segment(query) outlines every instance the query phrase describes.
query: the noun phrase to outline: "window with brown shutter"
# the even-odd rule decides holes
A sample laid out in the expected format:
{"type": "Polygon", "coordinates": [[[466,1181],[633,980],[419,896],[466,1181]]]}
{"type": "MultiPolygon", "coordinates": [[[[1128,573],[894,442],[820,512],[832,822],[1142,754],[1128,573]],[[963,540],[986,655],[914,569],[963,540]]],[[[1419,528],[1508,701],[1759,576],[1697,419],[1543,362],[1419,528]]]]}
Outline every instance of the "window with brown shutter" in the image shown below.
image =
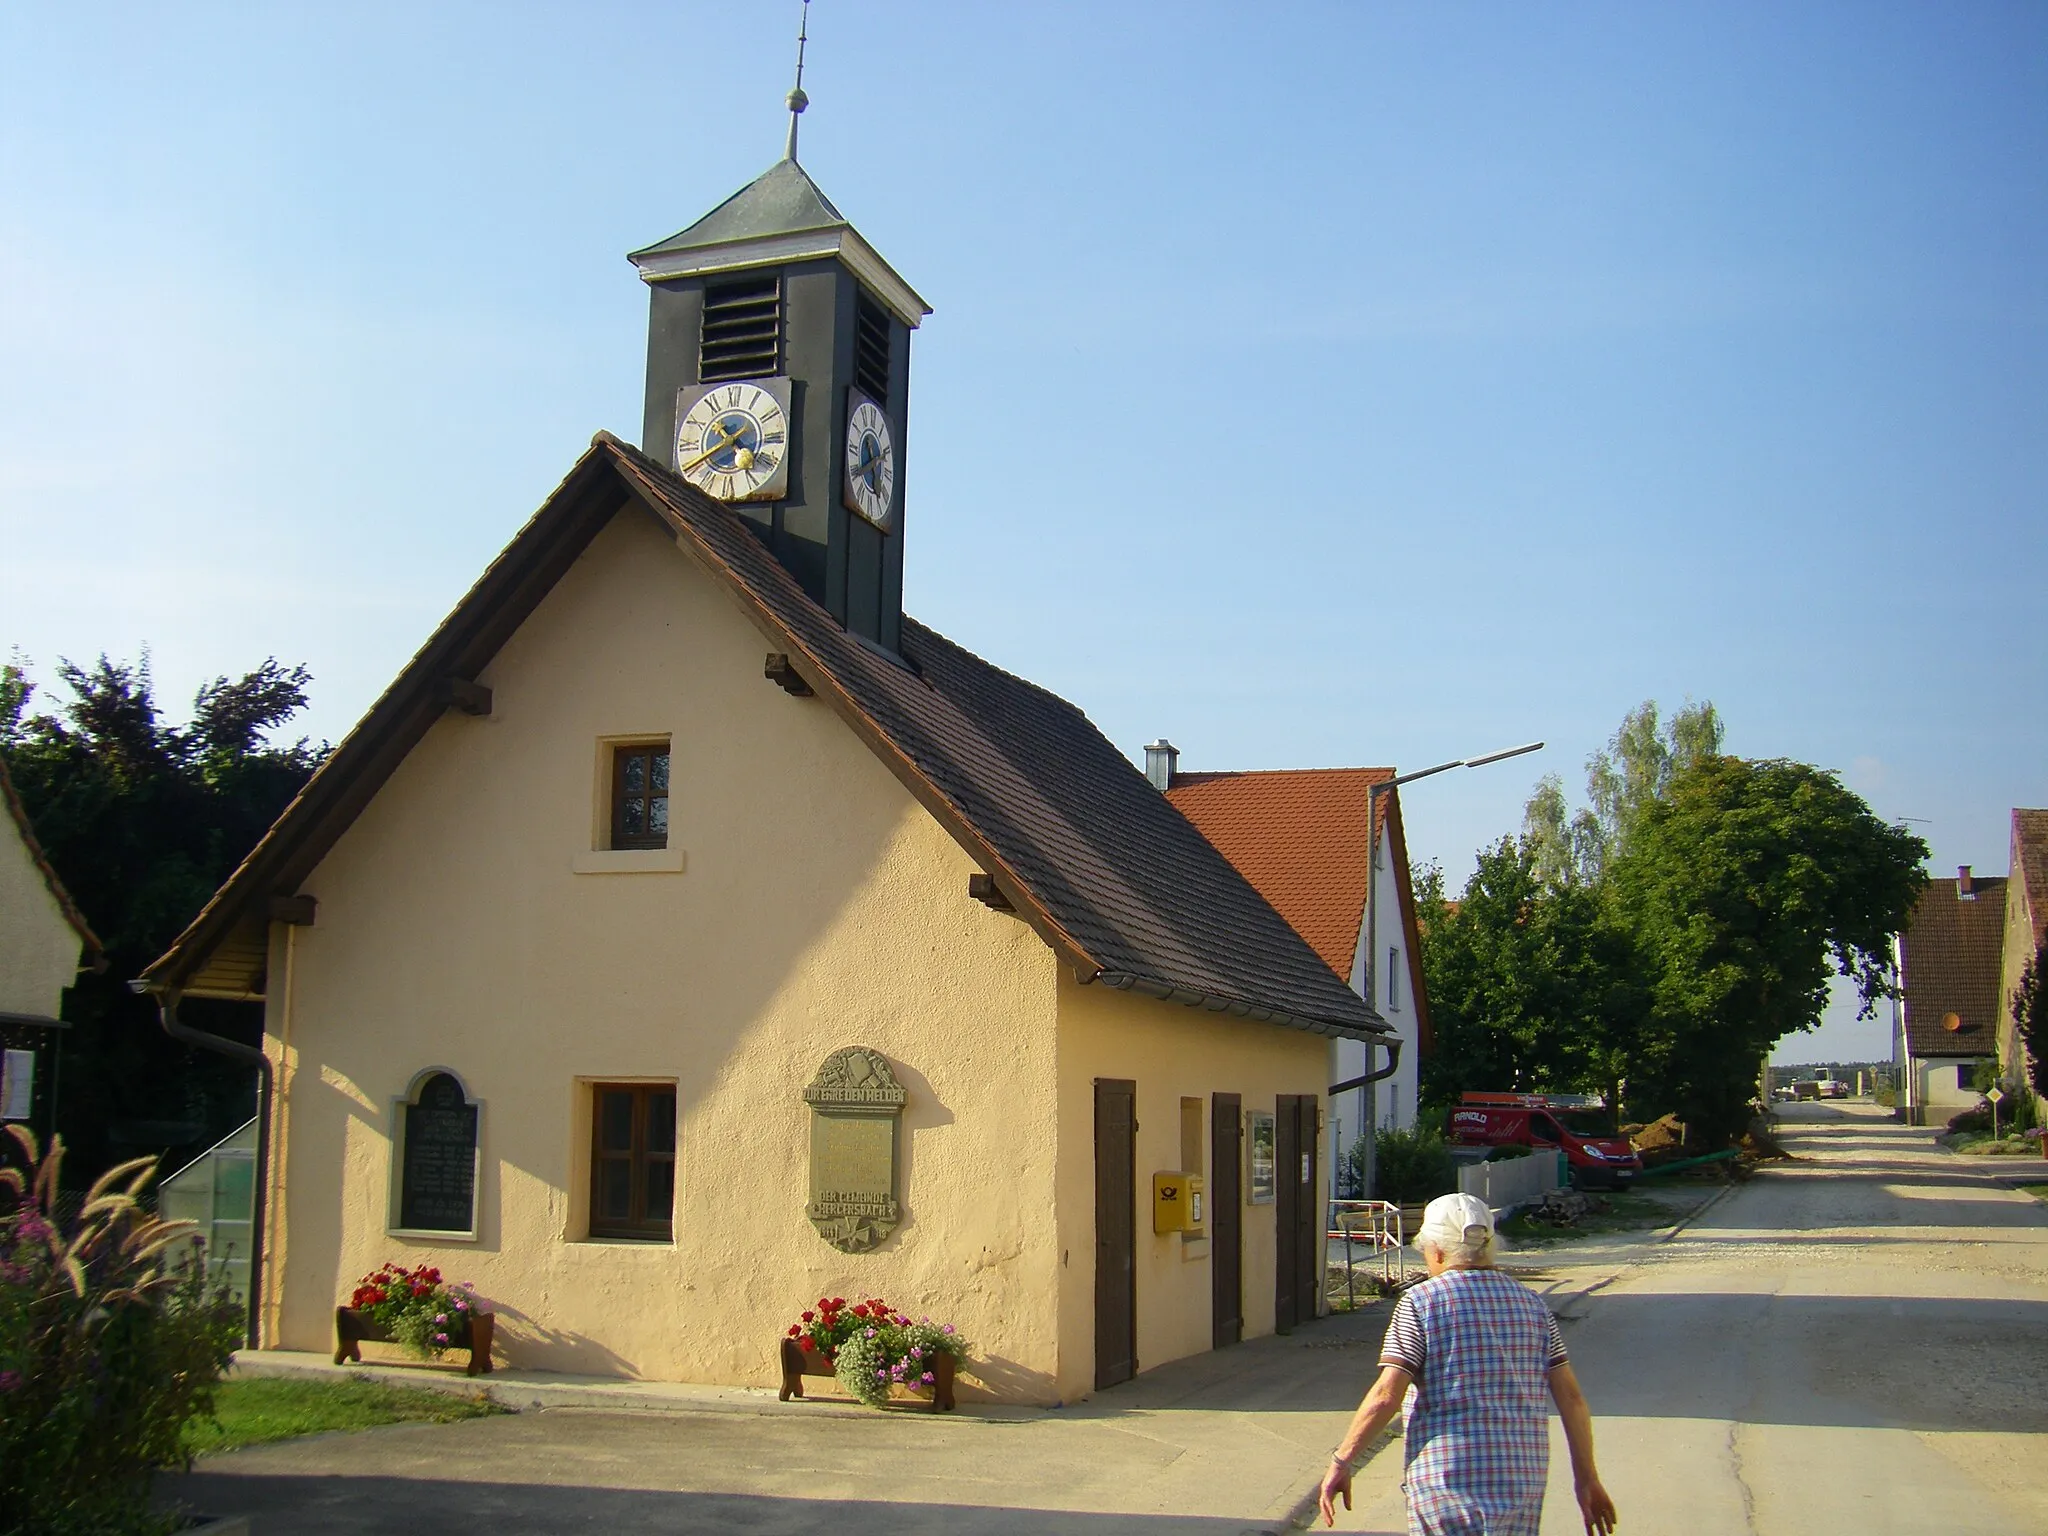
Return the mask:
{"type": "Polygon", "coordinates": [[[669,824],[670,755],[667,743],[645,743],[618,747],[614,750],[611,813],[611,847],[615,849],[659,849],[667,847],[669,824]]]}
{"type": "Polygon", "coordinates": [[[662,1084],[597,1084],[592,1087],[592,1175],[589,1228],[591,1237],[672,1241],[676,1150],[676,1087],[662,1084]]]}

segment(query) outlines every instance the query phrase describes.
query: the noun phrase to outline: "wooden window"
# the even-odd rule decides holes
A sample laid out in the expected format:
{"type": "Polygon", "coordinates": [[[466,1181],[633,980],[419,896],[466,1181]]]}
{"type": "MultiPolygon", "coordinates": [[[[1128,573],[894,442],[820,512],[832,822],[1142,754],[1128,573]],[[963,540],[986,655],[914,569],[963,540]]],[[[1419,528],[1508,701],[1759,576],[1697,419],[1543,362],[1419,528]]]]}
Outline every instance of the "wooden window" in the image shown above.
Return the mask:
{"type": "Polygon", "coordinates": [[[1399,949],[1390,946],[1388,953],[1387,980],[1387,1000],[1390,1010],[1400,1009],[1399,988],[1399,949]]]}
{"type": "Polygon", "coordinates": [[[667,743],[621,746],[615,749],[612,780],[611,845],[614,849],[659,849],[667,847],[669,822],[670,755],[667,743]]]}
{"type": "Polygon", "coordinates": [[[675,1174],[677,1093],[674,1085],[598,1085],[593,1088],[592,1121],[593,1129],[590,1234],[594,1237],[671,1241],[675,1174]]]}

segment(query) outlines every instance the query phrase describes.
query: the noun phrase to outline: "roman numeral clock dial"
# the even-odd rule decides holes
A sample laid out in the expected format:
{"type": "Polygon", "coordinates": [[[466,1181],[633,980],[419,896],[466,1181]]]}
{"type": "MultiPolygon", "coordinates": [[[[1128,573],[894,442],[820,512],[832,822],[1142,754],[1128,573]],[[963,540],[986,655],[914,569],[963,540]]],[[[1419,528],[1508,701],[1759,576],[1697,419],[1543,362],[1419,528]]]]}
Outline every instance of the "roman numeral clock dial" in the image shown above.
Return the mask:
{"type": "Polygon", "coordinates": [[[896,470],[893,441],[887,419],[877,403],[857,389],[850,392],[846,434],[844,494],[845,505],[887,533],[893,528],[896,470]]]}
{"type": "Polygon", "coordinates": [[[787,378],[765,378],[685,387],[679,394],[675,450],[676,471],[691,483],[722,501],[778,500],[787,494],[791,390],[787,378]]]}

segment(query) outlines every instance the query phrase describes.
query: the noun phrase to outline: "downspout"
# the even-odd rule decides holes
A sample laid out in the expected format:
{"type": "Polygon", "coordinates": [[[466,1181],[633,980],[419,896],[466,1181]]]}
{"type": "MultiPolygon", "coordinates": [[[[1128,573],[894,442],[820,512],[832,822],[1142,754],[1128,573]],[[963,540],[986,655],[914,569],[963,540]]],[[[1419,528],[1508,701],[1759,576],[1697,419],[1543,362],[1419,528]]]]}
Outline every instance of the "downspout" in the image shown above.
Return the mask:
{"type": "Polygon", "coordinates": [[[1331,1097],[1386,1079],[1398,1070],[1403,1042],[1399,1037],[1390,1037],[1379,1042],[1388,1053],[1386,1065],[1377,1071],[1330,1085],[1328,1092],[1331,1097]]]}
{"type": "MultiPolygon", "coordinates": [[[[1364,1090],[1370,1085],[1391,1076],[1398,1070],[1403,1041],[1397,1036],[1390,1036],[1379,1041],[1388,1054],[1386,1064],[1378,1071],[1330,1085],[1328,1094],[1333,1100],[1340,1094],[1356,1089],[1361,1092],[1361,1103],[1365,1102],[1364,1090]]],[[[1370,1125],[1365,1125],[1361,1132],[1368,1148],[1365,1174],[1368,1196],[1376,1175],[1372,1137],[1375,1133],[1370,1125]]]]}
{"type": "Polygon", "coordinates": [[[247,1334],[249,1347],[259,1348],[260,1307],[263,1279],[264,1221],[268,1184],[271,1115],[274,1080],[273,1065],[264,1051],[181,1023],[177,1016],[182,994],[172,989],[156,995],[165,1034],[183,1044],[209,1051],[255,1067],[258,1073],[258,1135],[253,1190],[247,1334]]]}

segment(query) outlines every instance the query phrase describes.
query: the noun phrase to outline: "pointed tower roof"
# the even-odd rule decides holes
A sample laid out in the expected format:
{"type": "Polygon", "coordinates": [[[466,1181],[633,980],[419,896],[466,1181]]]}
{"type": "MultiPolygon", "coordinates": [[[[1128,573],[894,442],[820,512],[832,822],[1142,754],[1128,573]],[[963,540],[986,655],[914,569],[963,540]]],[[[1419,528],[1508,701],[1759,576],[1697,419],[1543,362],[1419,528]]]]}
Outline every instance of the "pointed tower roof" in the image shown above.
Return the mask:
{"type": "Polygon", "coordinates": [[[909,326],[915,328],[931,310],[921,297],[878,255],[795,160],[785,158],[683,231],[628,256],[646,282],[782,263],[814,257],[836,257],[909,326]]]}

